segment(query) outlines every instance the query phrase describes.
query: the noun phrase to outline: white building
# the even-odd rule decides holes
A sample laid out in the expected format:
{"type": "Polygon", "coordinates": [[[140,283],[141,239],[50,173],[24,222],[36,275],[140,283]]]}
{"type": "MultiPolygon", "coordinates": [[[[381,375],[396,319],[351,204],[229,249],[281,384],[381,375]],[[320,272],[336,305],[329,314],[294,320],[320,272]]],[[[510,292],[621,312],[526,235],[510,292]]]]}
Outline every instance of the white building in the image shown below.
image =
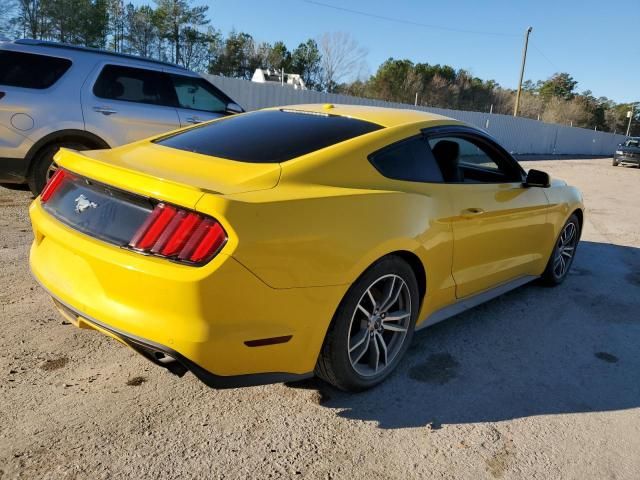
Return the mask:
{"type": "Polygon", "coordinates": [[[286,72],[269,69],[263,69],[257,68],[254,73],[251,80],[258,83],[279,84],[283,86],[291,86],[295,89],[305,90],[307,89],[303,80],[299,74],[285,73],[286,72]]]}

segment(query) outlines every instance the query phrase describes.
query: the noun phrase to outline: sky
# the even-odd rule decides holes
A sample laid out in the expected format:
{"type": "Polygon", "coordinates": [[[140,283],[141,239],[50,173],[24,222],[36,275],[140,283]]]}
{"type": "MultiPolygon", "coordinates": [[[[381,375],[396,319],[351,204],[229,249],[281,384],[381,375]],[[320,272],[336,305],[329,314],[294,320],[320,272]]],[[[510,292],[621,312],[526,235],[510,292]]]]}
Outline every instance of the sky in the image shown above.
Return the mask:
{"type": "Polygon", "coordinates": [[[640,40],[637,17],[640,6],[640,0],[594,1],[538,0],[534,2],[525,0],[421,0],[194,0],[194,4],[208,4],[212,25],[226,34],[233,29],[249,33],[258,41],[274,42],[282,39],[290,50],[309,38],[316,38],[324,32],[346,31],[368,51],[367,61],[369,73],[373,74],[381,63],[390,57],[434,64],[448,64],[457,69],[462,68],[485,80],[493,79],[506,88],[517,88],[525,30],[532,25],[525,75],[525,79],[546,79],[556,72],[569,72],[578,82],[577,91],[591,90],[596,97],[605,96],[617,102],[640,101],[640,40]],[[348,12],[339,8],[366,12],[369,16],[348,12]],[[403,22],[391,21],[380,17],[397,19],[403,22]]]}

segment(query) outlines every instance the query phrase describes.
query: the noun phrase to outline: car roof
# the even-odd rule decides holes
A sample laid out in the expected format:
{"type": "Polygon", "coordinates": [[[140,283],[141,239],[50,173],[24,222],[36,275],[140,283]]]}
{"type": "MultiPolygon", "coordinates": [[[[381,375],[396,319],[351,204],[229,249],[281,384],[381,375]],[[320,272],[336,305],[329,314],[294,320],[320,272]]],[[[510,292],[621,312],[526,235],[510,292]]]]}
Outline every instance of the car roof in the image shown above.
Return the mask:
{"type": "Polygon", "coordinates": [[[176,64],[134,55],[104,50],[100,49],[44,40],[28,39],[19,39],[9,43],[12,43],[17,45],[52,48],[76,52],[83,52],[96,55],[101,55],[115,57],[153,64],[165,66],[189,72],[189,70],[182,66],[176,64]]]}
{"type": "Polygon", "coordinates": [[[386,127],[434,121],[445,122],[453,124],[460,124],[463,123],[445,116],[423,111],[408,109],[379,107],[356,105],[332,104],[302,104],[300,105],[293,105],[271,108],[284,110],[299,111],[329,115],[335,115],[349,117],[370,122],[386,127]]]}

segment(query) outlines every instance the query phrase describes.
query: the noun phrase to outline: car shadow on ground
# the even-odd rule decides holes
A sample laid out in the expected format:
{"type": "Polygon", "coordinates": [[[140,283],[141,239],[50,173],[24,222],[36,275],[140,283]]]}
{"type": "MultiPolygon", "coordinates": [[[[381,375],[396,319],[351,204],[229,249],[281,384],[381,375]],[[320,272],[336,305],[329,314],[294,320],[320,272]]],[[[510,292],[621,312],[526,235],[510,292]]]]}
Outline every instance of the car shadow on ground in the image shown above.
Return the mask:
{"type": "Polygon", "coordinates": [[[409,350],[395,374],[380,386],[370,391],[355,395],[341,392],[316,379],[290,384],[292,388],[318,389],[321,406],[334,409],[343,418],[378,422],[380,428],[399,428],[481,422],[492,422],[538,415],[619,410],[640,407],[640,249],[582,241],[570,275],[562,286],[551,288],[532,283],[442,323],[417,333],[409,350]]]}

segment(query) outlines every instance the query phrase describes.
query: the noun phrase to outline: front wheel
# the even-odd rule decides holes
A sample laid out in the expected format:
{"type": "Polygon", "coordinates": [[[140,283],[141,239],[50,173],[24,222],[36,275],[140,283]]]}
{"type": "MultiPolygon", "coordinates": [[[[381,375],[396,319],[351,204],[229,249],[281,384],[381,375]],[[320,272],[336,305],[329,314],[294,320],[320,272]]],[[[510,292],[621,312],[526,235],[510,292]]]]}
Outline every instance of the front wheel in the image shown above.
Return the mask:
{"type": "Polygon", "coordinates": [[[612,164],[614,167],[618,166],[619,162],[614,158],[612,162],[612,164]]]}
{"type": "Polygon", "coordinates": [[[340,304],[329,329],[316,368],[316,374],[338,388],[347,391],[361,391],[372,387],[382,382],[396,367],[407,349],[412,338],[419,307],[419,294],[414,272],[405,261],[398,257],[390,256],[382,259],[367,270],[351,287],[340,304]]]}
{"type": "Polygon", "coordinates": [[[576,251],[580,235],[580,223],[578,217],[573,213],[563,227],[554,248],[545,270],[542,276],[542,280],[547,284],[553,286],[561,284],[565,279],[569,271],[575,256],[576,251]]]}

